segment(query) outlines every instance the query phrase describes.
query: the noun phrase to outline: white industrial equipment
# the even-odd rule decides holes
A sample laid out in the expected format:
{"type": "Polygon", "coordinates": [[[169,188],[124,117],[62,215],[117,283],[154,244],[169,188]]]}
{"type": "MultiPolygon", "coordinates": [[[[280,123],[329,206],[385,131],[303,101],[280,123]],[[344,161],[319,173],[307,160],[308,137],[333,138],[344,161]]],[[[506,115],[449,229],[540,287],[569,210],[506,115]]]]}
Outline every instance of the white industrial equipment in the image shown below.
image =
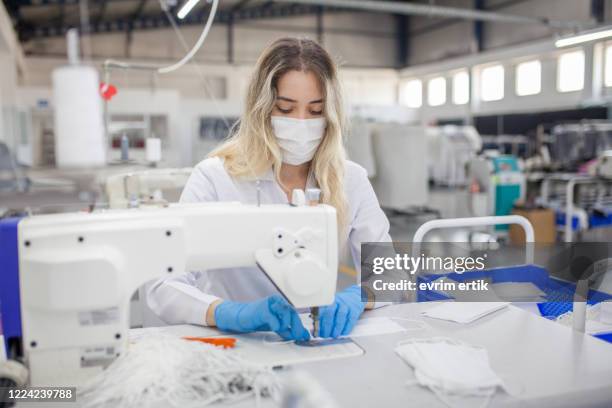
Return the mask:
{"type": "Polygon", "coordinates": [[[367,121],[356,117],[352,123],[350,134],[346,141],[346,146],[349,158],[365,168],[372,184],[382,208],[403,212],[427,207],[429,189],[427,177],[427,141],[424,127],[391,122],[387,123],[367,121]]]}
{"type": "Polygon", "coordinates": [[[499,216],[509,215],[515,202],[524,199],[526,190],[526,180],[517,158],[507,155],[501,155],[495,151],[485,151],[483,155],[473,159],[469,162],[468,171],[470,182],[470,193],[472,211],[474,216],[488,216],[492,215],[499,216]]]}
{"type": "Polygon", "coordinates": [[[439,127],[430,127],[426,129],[428,146],[428,165],[429,177],[436,185],[455,186],[463,186],[467,184],[468,180],[466,172],[466,166],[469,161],[476,157],[477,152],[481,151],[482,145],[482,140],[477,130],[472,126],[461,126],[448,125],[439,127]]]}
{"type": "Polygon", "coordinates": [[[142,204],[157,204],[178,201],[178,197],[176,197],[184,187],[192,171],[192,168],[182,168],[180,169],[155,169],[135,171],[122,174],[113,175],[107,178],[105,184],[105,189],[110,208],[126,208],[136,206],[142,204]],[[163,193],[168,190],[172,190],[176,193],[174,197],[165,197],[163,193]]]}
{"type": "Polygon", "coordinates": [[[385,208],[397,210],[405,210],[416,207],[426,207],[429,203],[429,189],[427,177],[427,144],[424,127],[418,126],[410,126],[392,123],[379,123],[371,125],[372,145],[376,166],[376,172],[371,181],[381,206],[385,208]]]}
{"type": "Polygon", "coordinates": [[[375,124],[373,122],[369,122],[358,117],[356,117],[351,120],[351,126],[349,134],[345,141],[345,145],[348,156],[349,159],[357,163],[366,169],[369,178],[372,178],[376,176],[376,161],[374,155],[372,136],[372,128],[375,124]]]}
{"type": "Polygon", "coordinates": [[[606,150],[597,158],[595,164],[590,167],[590,171],[591,175],[608,179],[612,179],[612,150],[606,150]]]}
{"type": "MultiPolygon", "coordinates": [[[[337,230],[335,209],[326,205],[301,206],[275,205],[252,206],[235,203],[174,204],[169,207],[36,216],[23,219],[17,224],[18,262],[18,273],[21,297],[19,310],[21,318],[23,352],[30,374],[30,385],[77,385],[102,370],[126,349],[128,338],[130,297],[143,283],[159,277],[190,270],[253,266],[258,265],[289,302],[296,308],[316,307],[332,303],[335,295],[337,272],[337,230]]],[[[5,271],[8,275],[0,278],[10,280],[10,271],[5,271]]]]}
{"type": "Polygon", "coordinates": [[[98,71],[93,67],[80,64],[78,53],[78,35],[76,29],[72,29],[67,32],[67,47],[70,65],[61,67],[54,70],[52,75],[55,118],[55,154],[57,167],[62,168],[100,167],[106,164],[106,155],[101,98],[98,91],[99,83],[98,71]]]}

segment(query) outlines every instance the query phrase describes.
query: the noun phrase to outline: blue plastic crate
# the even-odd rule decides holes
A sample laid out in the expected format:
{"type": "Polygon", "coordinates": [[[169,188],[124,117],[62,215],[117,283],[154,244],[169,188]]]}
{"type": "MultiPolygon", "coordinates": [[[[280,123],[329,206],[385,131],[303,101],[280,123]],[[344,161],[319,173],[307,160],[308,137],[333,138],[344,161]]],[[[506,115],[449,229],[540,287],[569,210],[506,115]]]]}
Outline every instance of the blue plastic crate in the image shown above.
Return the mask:
{"type": "MultiPolygon", "coordinates": [[[[576,287],[575,283],[562,281],[549,276],[548,272],[544,268],[534,265],[522,265],[518,266],[499,268],[481,271],[473,271],[462,273],[435,274],[417,277],[417,283],[426,282],[431,282],[441,277],[446,277],[458,282],[471,281],[477,279],[489,279],[492,283],[511,282],[531,282],[546,294],[547,301],[538,303],[540,314],[548,318],[554,318],[573,309],[573,299],[576,287]]],[[[428,290],[424,291],[417,290],[417,302],[448,300],[452,298],[440,292],[428,290]]],[[[612,299],[612,295],[590,289],[587,299],[587,304],[592,305],[612,299]]],[[[595,336],[612,343],[612,333],[595,336]]]]}
{"type": "MultiPolygon", "coordinates": [[[[601,228],[608,227],[612,226],[612,213],[607,215],[603,215],[598,213],[591,213],[588,217],[588,228],[601,228]]],[[[557,211],[555,214],[555,221],[557,226],[565,226],[565,212],[561,211],[557,211]]],[[[575,231],[578,229],[578,224],[579,220],[577,216],[574,215],[572,218],[572,230],[575,231]]]]}
{"type": "MultiPolygon", "coordinates": [[[[417,283],[426,282],[431,282],[441,277],[445,277],[458,282],[472,281],[478,279],[488,279],[491,283],[514,282],[530,282],[545,292],[544,288],[548,285],[549,277],[548,272],[543,268],[536,265],[518,265],[520,266],[503,267],[480,271],[473,271],[461,273],[435,274],[422,276],[418,276],[417,283]]],[[[417,293],[417,302],[448,300],[452,298],[440,292],[427,290],[422,292],[420,289],[417,293]]]]}
{"type": "MultiPolygon", "coordinates": [[[[555,222],[557,226],[565,226],[565,222],[566,218],[565,212],[564,212],[559,211],[555,212],[555,222]]],[[[578,217],[574,215],[573,217],[572,215],[572,230],[575,231],[578,229],[578,225],[579,221],[578,217]]]]}

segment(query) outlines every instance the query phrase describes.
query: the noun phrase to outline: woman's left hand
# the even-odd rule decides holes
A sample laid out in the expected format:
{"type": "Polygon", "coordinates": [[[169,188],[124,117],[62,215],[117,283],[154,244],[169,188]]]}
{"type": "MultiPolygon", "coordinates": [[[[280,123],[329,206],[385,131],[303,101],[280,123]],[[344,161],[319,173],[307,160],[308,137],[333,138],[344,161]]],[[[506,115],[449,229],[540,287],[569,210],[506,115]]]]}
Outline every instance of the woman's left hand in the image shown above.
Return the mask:
{"type": "Polygon", "coordinates": [[[319,322],[319,337],[329,337],[336,338],[350,333],[364,310],[366,304],[362,301],[361,288],[357,285],[353,285],[336,294],[334,303],[328,306],[322,307],[320,311],[319,322]]]}

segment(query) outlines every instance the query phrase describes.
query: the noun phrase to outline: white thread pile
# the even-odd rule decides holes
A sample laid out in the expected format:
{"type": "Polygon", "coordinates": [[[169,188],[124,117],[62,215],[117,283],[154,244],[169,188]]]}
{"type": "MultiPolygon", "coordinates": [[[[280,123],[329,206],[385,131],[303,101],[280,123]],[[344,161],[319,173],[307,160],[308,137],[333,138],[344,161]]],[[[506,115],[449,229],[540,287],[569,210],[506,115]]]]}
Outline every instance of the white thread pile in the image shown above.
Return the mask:
{"type": "Polygon", "coordinates": [[[136,343],[130,345],[128,352],[117,358],[108,368],[79,389],[78,398],[84,408],[121,407],[145,407],[163,403],[167,406],[180,407],[198,406],[203,407],[219,401],[232,402],[254,396],[258,405],[261,397],[270,397],[278,401],[280,397],[280,383],[275,373],[269,368],[247,362],[235,353],[200,342],[188,341],[157,332],[154,336],[143,338],[136,343]]]}

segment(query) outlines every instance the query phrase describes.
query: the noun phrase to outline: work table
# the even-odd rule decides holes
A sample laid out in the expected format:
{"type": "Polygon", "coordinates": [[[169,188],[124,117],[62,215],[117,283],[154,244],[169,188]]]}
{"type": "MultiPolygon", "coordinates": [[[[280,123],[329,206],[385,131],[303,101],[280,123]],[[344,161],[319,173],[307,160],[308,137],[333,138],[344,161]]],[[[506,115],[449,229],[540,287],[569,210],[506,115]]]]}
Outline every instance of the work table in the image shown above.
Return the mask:
{"type": "MultiPolygon", "coordinates": [[[[364,318],[387,316],[426,322],[427,328],[418,330],[415,323],[401,320],[397,321],[411,330],[402,333],[356,338],[355,342],[366,352],[361,356],[299,364],[292,370],[303,370],[311,374],[334,398],[339,407],[447,407],[430,390],[417,386],[408,386],[407,382],[414,379],[413,371],[394,351],[396,343],[407,338],[446,337],[485,347],[488,352],[491,366],[506,384],[513,396],[498,390],[490,401],[489,407],[612,407],[612,345],[594,337],[575,332],[571,329],[511,305],[467,325],[422,317],[419,313],[434,306],[434,302],[388,306],[364,313],[364,318]]],[[[181,335],[192,335],[194,331],[203,336],[219,334],[215,329],[191,326],[176,326],[162,329],[181,335]]],[[[249,407],[253,405],[253,399],[231,405],[235,407],[249,407]]],[[[273,401],[264,399],[262,406],[267,407],[276,406],[273,401]]],[[[40,407],[46,404],[25,403],[18,406],[40,407]]],[[[285,368],[277,371],[282,376],[287,375],[290,370],[285,368]]]]}
{"type": "MultiPolygon", "coordinates": [[[[487,348],[491,366],[516,396],[512,397],[503,392],[498,391],[491,400],[490,407],[523,407],[527,406],[542,407],[608,407],[612,406],[612,345],[588,335],[575,332],[571,329],[513,306],[504,309],[466,325],[420,317],[420,312],[434,305],[430,303],[420,303],[391,306],[368,312],[365,317],[392,316],[425,321],[429,325],[428,329],[373,337],[361,337],[354,340],[367,352],[362,357],[331,361],[305,364],[299,367],[312,373],[336,399],[339,405],[345,407],[368,406],[394,407],[419,406],[445,406],[431,391],[417,386],[406,386],[408,380],[414,379],[413,370],[393,352],[397,341],[412,337],[448,337],[487,348]]],[[[409,322],[399,322],[409,326],[409,322]]]]}
{"type": "MultiPolygon", "coordinates": [[[[425,321],[429,327],[422,330],[412,330],[403,333],[364,337],[354,339],[365,351],[364,356],[301,364],[294,368],[308,371],[333,396],[340,407],[364,407],[368,406],[391,407],[447,407],[430,390],[415,386],[407,386],[408,380],[414,379],[413,370],[393,351],[398,341],[413,337],[448,337],[484,347],[488,350],[491,366],[507,385],[514,397],[497,390],[488,407],[612,407],[612,345],[591,336],[575,332],[571,329],[513,306],[508,307],[467,325],[421,317],[420,312],[435,305],[431,303],[421,303],[390,306],[366,312],[364,317],[389,316],[425,321]]],[[[407,327],[417,327],[409,321],[397,321],[407,327]]],[[[250,406],[246,403],[238,406],[250,406]]]]}

